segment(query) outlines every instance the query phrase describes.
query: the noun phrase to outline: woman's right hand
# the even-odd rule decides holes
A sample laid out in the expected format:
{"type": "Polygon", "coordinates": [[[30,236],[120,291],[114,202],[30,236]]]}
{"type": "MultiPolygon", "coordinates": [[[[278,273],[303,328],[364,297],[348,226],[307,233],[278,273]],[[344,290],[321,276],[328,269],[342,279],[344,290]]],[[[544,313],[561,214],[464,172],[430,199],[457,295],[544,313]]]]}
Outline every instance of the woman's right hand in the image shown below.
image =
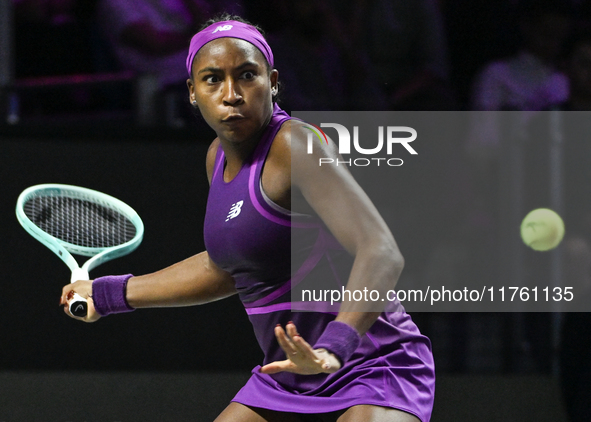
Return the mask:
{"type": "Polygon", "coordinates": [[[101,317],[95,309],[92,298],[92,281],[86,280],[81,280],[67,285],[63,287],[60,302],[60,306],[64,306],[64,312],[72,318],[89,323],[97,321],[101,317]],[[69,298],[72,294],[73,291],[87,300],[88,305],[87,314],[85,317],[78,317],[71,314],[69,310],[69,298]]]}

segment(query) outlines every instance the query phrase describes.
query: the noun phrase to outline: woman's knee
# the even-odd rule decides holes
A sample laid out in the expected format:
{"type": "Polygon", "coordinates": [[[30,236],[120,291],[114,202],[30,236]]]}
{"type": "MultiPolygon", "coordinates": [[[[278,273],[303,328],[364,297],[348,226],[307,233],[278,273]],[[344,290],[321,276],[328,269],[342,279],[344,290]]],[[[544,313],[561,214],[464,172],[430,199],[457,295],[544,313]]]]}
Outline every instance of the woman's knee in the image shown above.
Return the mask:
{"type": "Polygon", "coordinates": [[[231,402],[215,420],[214,422],[300,422],[300,420],[294,415],[288,413],[278,412],[266,409],[250,407],[236,402],[231,402]]]}
{"type": "Polygon", "coordinates": [[[354,406],[349,409],[339,418],[337,422],[355,422],[359,421],[370,422],[420,422],[420,420],[415,416],[403,411],[395,409],[371,405],[357,405],[359,406],[354,406]]]}

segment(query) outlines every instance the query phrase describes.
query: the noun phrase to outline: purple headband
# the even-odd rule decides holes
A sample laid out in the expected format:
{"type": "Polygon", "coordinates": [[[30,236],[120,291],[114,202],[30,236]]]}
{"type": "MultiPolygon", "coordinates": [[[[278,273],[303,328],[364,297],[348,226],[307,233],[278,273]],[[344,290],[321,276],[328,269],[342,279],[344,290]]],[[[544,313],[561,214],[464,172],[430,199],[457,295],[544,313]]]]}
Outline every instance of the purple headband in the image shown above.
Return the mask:
{"type": "Polygon", "coordinates": [[[242,39],[252,44],[260,50],[265,57],[271,68],[274,66],[273,54],[270,47],[261,33],[253,26],[236,21],[225,21],[217,22],[211,25],[194,35],[190,43],[189,52],[186,62],[187,71],[190,77],[193,61],[199,50],[206,44],[211,41],[219,38],[228,37],[242,39]]]}

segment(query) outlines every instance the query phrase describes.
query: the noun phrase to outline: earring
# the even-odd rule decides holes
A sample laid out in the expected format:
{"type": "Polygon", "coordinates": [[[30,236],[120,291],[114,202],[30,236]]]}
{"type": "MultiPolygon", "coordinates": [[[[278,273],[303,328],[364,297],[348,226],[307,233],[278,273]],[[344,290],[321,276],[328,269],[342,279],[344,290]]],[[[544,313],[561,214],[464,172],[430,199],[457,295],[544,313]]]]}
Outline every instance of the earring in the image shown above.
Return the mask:
{"type": "Polygon", "coordinates": [[[192,103],[193,106],[196,106],[197,105],[197,101],[195,100],[193,100],[192,103]]]}
{"type": "Polygon", "coordinates": [[[273,87],[271,91],[272,93],[272,95],[276,95],[277,93],[277,87],[273,87]]]}

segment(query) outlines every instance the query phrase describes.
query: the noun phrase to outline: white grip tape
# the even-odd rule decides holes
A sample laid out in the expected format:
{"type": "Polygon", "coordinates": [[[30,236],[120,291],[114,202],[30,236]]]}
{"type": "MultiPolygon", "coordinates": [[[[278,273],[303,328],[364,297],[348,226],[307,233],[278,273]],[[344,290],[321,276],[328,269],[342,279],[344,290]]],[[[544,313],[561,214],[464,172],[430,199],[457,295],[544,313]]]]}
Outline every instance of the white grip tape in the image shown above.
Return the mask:
{"type": "Polygon", "coordinates": [[[75,268],[77,269],[72,270],[71,283],[72,283],[79,280],[89,280],[89,273],[85,269],[79,268],[75,268]]]}

